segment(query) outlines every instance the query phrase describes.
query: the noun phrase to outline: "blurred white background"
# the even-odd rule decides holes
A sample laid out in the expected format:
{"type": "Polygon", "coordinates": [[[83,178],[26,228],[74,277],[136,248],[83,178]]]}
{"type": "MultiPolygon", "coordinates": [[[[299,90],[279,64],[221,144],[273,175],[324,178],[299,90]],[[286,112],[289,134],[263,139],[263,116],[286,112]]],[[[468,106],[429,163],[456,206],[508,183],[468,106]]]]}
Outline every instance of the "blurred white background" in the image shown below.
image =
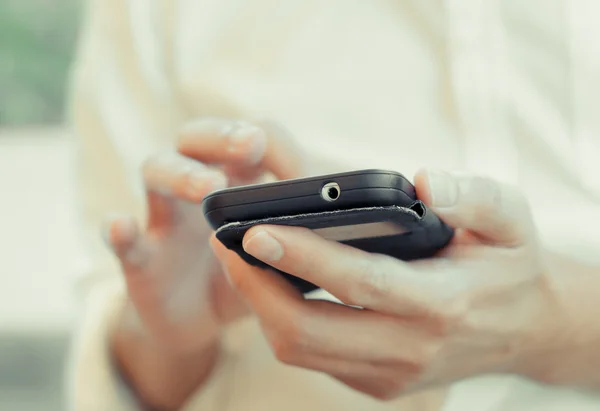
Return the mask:
{"type": "Polygon", "coordinates": [[[77,275],[78,247],[74,215],[75,211],[71,141],[67,133],[60,127],[12,128],[0,128],[0,186],[3,192],[0,204],[0,340],[0,410],[21,411],[39,410],[52,411],[65,409],[63,384],[64,362],[74,310],[74,281],[77,275]]]}
{"type": "Polygon", "coordinates": [[[2,191],[0,199],[0,411],[61,411],[66,409],[64,381],[65,360],[76,308],[74,290],[78,273],[77,265],[81,255],[76,233],[74,178],[72,158],[72,139],[65,127],[68,76],[74,53],[84,0],[0,0],[0,187],[2,191]]]}
{"type": "Polygon", "coordinates": [[[4,192],[3,199],[0,203],[0,249],[4,255],[0,261],[0,318],[5,318],[1,325],[4,329],[17,331],[62,329],[69,325],[71,309],[70,302],[71,294],[69,288],[77,259],[75,227],[73,217],[75,213],[70,139],[62,129],[0,130],[0,185],[4,192]]]}

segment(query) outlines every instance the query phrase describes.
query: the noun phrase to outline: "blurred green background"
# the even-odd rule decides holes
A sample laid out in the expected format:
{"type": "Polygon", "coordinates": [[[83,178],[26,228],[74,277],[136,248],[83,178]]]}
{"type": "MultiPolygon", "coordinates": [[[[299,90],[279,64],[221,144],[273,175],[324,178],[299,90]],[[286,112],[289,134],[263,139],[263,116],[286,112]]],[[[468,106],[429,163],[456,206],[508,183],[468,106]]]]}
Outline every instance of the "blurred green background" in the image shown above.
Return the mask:
{"type": "Polygon", "coordinates": [[[81,0],[0,0],[0,126],[44,125],[61,123],[64,117],[65,88],[74,47],[76,43],[81,0]]]}
{"type": "Polygon", "coordinates": [[[5,251],[0,259],[0,410],[15,411],[63,411],[67,409],[63,380],[73,312],[70,304],[73,285],[71,262],[76,254],[77,244],[73,180],[74,173],[70,158],[72,139],[63,123],[67,81],[76,43],[81,13],[85,0],[0,0],[0,186],[8,193],[0,204],[0,249],[5,251]]]}

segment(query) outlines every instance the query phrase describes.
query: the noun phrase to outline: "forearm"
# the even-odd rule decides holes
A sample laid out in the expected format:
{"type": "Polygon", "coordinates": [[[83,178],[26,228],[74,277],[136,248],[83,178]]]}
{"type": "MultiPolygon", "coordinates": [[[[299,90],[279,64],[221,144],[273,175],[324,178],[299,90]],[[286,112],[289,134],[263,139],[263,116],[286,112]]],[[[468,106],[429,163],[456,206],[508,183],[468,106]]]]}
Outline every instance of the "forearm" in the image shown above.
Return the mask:
{"type": "Polygon", "coordinates": [[[541,356],[533,355],[529,374],[537,380],[551,384],[577,387],[585,389],[600,390],[600,321],[598,315],[600,311],[600,266],[594,266],[572,260],[565,257],[553,254],[548,256],[547,292],[550,297],[550,308],[545,315],[548,332],[543,334],[542,338],[536,342],[536,347],[540,348],[541,356]]]}
{"type": "Polygon", "coordinates": [[[194,350],[183,353],[167,349],[143,334],[126,326],[119,326],[111,338],[111,349],[115,361],[122,375],[141,402],[151,409],[162,410],[179,410],[191,396],[195,392],[209,379],[218,358],[220,347],[220,341],[217,335],[208,341],[205,345],[194,350]]]}

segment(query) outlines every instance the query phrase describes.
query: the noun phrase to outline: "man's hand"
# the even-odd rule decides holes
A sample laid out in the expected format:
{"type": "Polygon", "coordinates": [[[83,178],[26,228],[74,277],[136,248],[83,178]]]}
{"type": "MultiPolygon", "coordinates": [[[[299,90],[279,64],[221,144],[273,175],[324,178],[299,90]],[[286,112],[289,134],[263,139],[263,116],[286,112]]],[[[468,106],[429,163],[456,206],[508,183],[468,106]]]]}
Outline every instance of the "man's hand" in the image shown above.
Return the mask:
{"type": "Polygon", "coordinates": [[[259,318],[267,338],[277,358],[285,363],[326,373],[355,389],[381,399],[391,399],[410,392],[447,384],[478,374],[526,372],[538,353],[544,351],[557,332],[553,324],[554,300],[548,284],[548,275],[528,205],[523,195],[513,188],[482,178],[422,172],[415,179],[418,195],[447,223],[457,229],[453,242],[435,258],[411,262],[405,262],[383,255],[370,254],[342,244],[325,240],[309,230],[297,227],[265,226],[255,227],[248,231],[244,240],[244,251],[276,268],[321,286],[345,304],[305,299],[281,277],[272,272],[248,266],[234,253],[226,249],[213,237],[212,245],[228,272],[232,283],[259,318]]]}
{"type": "Polygon", "coordinates": [[[116,357],[142,398],[154,406],[177,408],[208,374],[218,350],[218,336],[223,325],[248,312],[246,306],[231,289],[209,247],[210,228],[205,221],[200,205],[204,197],[213,190],[236,184],[255,182],[268,172],[280,179],[299,177],[304,173],[302,159],[290,137],[279,128],[268,125],[259,126],[233,120],[207,119],[189,124],[182,130],[175,153],[166,153],[150,159],[142,167],[148,207],[148,219],[143,229],[131,216],[120,216],[109,219],[105,232],[106,240],[120,261],[131,304],[113,341],[116,357]]]}

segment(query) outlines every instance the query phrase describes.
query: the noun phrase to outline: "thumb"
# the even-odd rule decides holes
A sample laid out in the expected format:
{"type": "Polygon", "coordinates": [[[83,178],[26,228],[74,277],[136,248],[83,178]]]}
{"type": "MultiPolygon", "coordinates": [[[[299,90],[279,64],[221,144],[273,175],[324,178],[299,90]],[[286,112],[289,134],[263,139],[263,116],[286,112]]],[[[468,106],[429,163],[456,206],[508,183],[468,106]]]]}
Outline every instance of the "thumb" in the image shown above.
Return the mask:
{"type": "Polygon", "coordinates": [[[457,229],[465,229],[483,240],[497,245],[510,246],[519,246],[531,240],[535,234],[534,225],[529,206],[523,194],[517,189],[488,178],[460,174],[456,174],[433,170],[422,170],[415,177],[415,183],[418,197],[423,201],[447,224],[457,229]]]}

